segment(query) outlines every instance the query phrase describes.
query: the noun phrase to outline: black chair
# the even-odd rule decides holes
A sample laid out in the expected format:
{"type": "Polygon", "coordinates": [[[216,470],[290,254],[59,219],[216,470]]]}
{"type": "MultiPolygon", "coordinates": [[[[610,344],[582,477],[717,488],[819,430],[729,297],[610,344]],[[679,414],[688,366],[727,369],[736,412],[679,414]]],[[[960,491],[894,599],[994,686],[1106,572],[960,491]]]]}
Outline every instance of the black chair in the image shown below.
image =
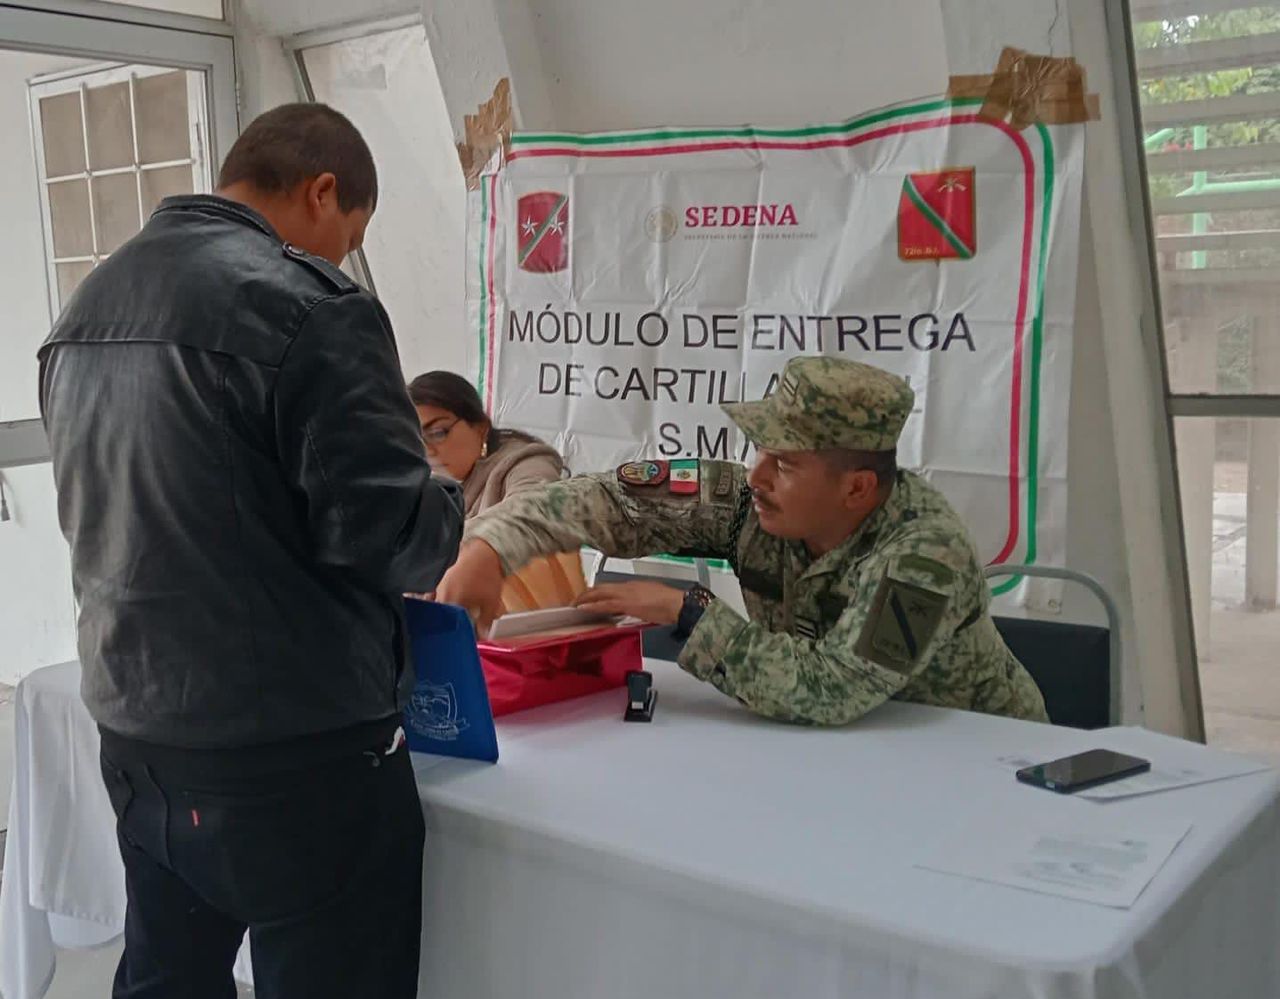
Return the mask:
{"type": "Polygon", "coordinates": [[[1022,662],[1041,689],[1052,724],[1083,729],[1096,729],[1119,723],[1120,702],[1121,652],[1118,608],[1099,582],[1088,575],[1063,568],[1037,566],[990,566],[984,571],[987,577],[1018,575],[1059,579],[1083,584],[1097,596],[1107,612],[1109,627],[1104,627],[1020,618],[995,617],[996,627],[1015,656],[1022,662]]]}

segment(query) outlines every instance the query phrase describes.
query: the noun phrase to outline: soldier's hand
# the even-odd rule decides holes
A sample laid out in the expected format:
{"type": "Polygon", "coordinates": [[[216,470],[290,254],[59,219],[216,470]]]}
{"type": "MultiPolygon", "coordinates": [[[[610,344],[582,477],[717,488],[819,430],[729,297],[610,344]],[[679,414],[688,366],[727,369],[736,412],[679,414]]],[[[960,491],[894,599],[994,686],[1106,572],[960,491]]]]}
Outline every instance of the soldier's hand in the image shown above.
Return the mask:
{"type": "Polygon", "coordinates": [[[439,602],[454,604],[463,607],[472,618],[478,637],[486,634],[492,622],[501,612],[501,599],[504,579],[502,565],[497,553],[483,541],[472,539],[464,543],[454,564],[447,572],[437,588],[435,596],[439,602]]]}
{"type": "Polygon", "coordinates": [[[599,585],[588,590],[575,601],[575,607],[599,613],[631,616],[654,624],[673,625],[677,623],[684,600],[684,590],[652,581],[633,582],[599,585]]]}

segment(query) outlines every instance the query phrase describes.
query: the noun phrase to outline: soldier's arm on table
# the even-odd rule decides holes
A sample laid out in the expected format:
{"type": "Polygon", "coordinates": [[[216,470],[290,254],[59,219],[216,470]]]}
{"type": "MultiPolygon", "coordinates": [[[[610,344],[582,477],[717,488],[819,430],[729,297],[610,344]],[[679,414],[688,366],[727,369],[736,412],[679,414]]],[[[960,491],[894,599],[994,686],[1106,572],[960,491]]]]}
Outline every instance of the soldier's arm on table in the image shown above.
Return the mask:
{"type": "Polygon", "coordinates": [[[745,491],[745,469],[738,464],[701,460],[696,494],[672,494],[668,482],[642,486],[624,484],[615,472],[579,476],[511,497],[467,523],[465,539],[483,541],[497,553],[505,573],[513,573],[533,558],[590,546],[611,557],[634,558],[664,553],[709,557],[726,557],[735,542],[734,522],[750,500],[745,491]]]}
{"type": "Polygon", "coordinates": [[[773,631],[743,618],[721,599],[712,602],[693,631],[678,661],[687,672],[710,683],[760,715],[788,722],[837,725],[855,720],[892,698],[928,667],[937,649],[970,618],[982,599],[973,589],[982,582],[964,545],[951,539],[914,537],[910,544],[876,553],[860,575],[871,582],[852,595],[847,607],[822,638],[814,639],[773,631]]]}

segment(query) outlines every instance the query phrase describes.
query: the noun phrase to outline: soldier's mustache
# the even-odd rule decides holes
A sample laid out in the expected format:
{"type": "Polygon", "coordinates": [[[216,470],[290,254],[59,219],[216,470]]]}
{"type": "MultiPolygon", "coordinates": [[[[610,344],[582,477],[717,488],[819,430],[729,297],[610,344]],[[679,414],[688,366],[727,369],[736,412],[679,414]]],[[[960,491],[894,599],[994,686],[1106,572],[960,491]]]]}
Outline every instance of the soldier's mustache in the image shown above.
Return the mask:
{"type": "Polygon", "coordinates": [[[762,492],[758,489],[753,488],[751,491],[753,499],[758,505],[772,511],[777,511],[777,506],[765,498],[762,492]]]}

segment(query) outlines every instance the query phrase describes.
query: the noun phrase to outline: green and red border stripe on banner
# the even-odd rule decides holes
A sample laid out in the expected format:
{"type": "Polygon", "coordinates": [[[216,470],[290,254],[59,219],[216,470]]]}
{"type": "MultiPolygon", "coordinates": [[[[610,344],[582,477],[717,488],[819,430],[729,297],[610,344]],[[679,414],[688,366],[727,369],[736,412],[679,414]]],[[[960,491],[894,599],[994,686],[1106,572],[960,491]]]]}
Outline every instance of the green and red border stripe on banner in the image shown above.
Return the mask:
{"type": "MultiPolygon", "coordinates": [[[[620,157],[666,155],[731,150],[809,150],[852,146],[892,135],[950,125],[981,124],[999,129],[1013,141],[1023,159],[1025,213],[1021,272],[1016,320],[1010,408],[1010,524],[1005,543],[992,564],[1005,563],[1014,552],[1022,529],[1020,471],[1024,348],[1032,234],[1034,230],[1034,158],[1021,134],[1003,122],[973,114],[954,114],[956,110],[981,104],[981,99],[942,100],[887,109],[845,123],[783,130],[747,127],[731,129],[664,129],[639,132],[584,135],[530,133],[513,135],[509,160],[537,157],[620,157]],[[921,121],[901,123],[859,135],[843,135],[899,118],[941,111],[944,116],[921,121]]],[[[1046,128],[1036,125],[1043,149],[1043,194],[1036,284],[1033,303],[1028,412],[1025,564],[1034,564],[1037,552],[1038,476],[1045,270],[1055,177],[1053,142],[1046,128]]],[[[479,341],[484,374],[482,389],[490,406],[493,397],[495,304],[493,288],[497,174],[482,178],[479,254],[481,289],[479,341]]],[[[1011,577],[993,590],[998,594],[1014,588],[1022,577],[1011,577]]]]}

